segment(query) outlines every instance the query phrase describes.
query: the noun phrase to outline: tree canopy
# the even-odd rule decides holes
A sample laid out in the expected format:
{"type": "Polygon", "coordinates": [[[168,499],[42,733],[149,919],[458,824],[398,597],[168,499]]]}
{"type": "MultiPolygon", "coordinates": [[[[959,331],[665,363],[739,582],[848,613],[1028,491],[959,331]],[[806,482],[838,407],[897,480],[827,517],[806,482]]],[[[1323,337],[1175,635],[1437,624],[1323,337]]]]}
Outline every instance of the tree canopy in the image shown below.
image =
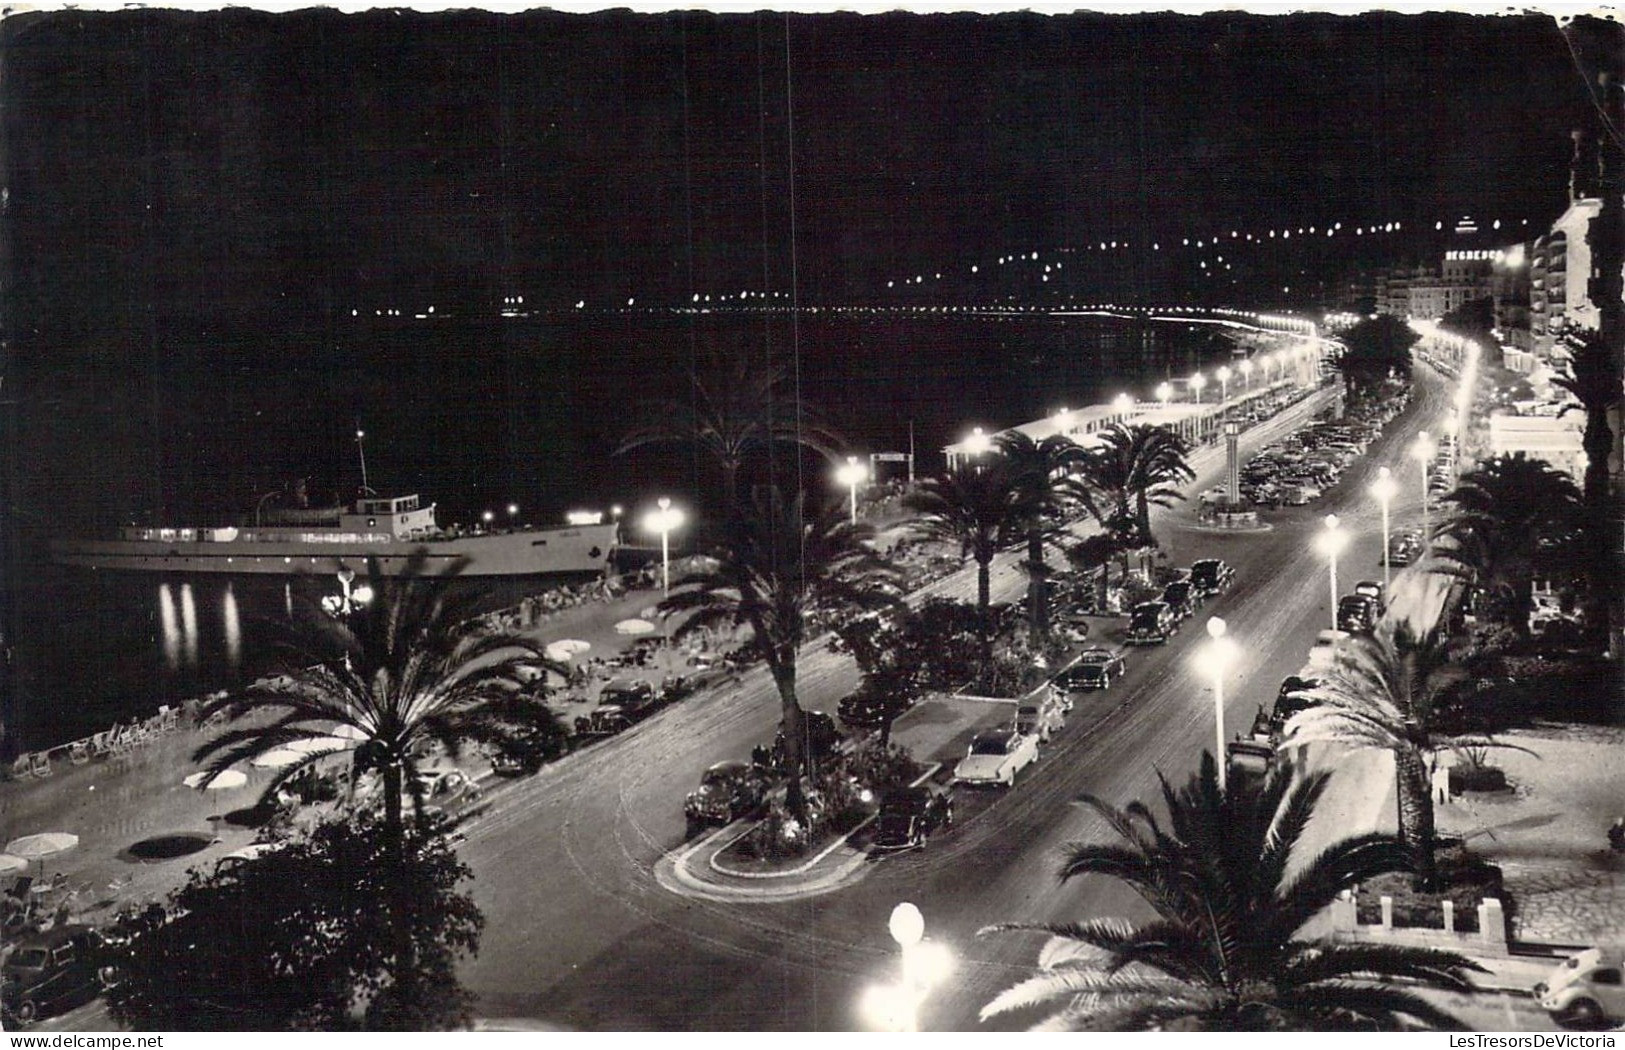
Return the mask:
{"type": "Polygon", "coordinates": [[[106,964],[115,967],[122,979],[106,993],[110,1015],[119,1023],[142,1030],[436,1030],[468,1027],[474,998],[457,982],[456,961],[476,951],[485,920],[470,896],[457,888],[471,873],[440,836],[411,834],[399,864],[388,862],[388,838],[375,820],[363,814],[319,825],[310,834],[217,874],[194,869],[186,883],[161,903],[125,911],[116,919],[106,964]],[[395,995],[398,937],[411,938],[416,993],[409,1006],[395,995]],[[396,927],[397,913],[384,902],[409,899],[415,905],[398,915],[406,929],[396,927]]]}
{"type": "Polygon", "coordinates": [[[1411,370],[1410,348],[1421,338],[1402,320],[1387,313],[1354,324],[1342,337],[1346,349],[1335,358],[1336,366],[1343,375],[1348,394],[1352,396],[1375,389],[1392,373],[1400,378],[1409,378],[1411,370]]]}

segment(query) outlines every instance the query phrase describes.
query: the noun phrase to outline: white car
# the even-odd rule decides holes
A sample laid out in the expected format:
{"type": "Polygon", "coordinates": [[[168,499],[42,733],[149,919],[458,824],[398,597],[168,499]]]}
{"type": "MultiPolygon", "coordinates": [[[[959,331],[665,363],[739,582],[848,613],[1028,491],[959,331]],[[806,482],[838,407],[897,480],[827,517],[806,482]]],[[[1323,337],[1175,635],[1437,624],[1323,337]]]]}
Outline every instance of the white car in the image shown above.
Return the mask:
{"type": "Polygon", "coordinates": [[[964,758],[954,769],[955,781],[973,784],[993,784],[1012,785],[1018,772],[1039,758],[1039,741],[1035,735],[1024,735],[1011,729],[996,729],[982,732],[973,739],[964,758]]]}
{"type": "Polygon", "coordinates": [[[1316,640],[1308,655],[1308,668],[1323,669],[1332,667],[1335,662],[1335,654],[1340,645],[1350,637],[1350,633],[1342,630],[1325,629],[1318,632],[1316,640]]]}

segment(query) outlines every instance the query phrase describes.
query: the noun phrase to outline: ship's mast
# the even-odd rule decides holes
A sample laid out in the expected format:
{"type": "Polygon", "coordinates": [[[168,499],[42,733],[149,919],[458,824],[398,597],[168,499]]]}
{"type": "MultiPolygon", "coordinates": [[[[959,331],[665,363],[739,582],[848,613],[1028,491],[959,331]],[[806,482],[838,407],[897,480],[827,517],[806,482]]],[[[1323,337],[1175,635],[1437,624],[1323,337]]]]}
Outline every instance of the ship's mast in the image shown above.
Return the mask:
{"type": "Polygon", "coordinates": [[[362,481],[361,490],[362,494],[367,495],[374,494],[368,485],[364,446],[364,432],[357,419],[357,424],[355,432],[362,481]]]}

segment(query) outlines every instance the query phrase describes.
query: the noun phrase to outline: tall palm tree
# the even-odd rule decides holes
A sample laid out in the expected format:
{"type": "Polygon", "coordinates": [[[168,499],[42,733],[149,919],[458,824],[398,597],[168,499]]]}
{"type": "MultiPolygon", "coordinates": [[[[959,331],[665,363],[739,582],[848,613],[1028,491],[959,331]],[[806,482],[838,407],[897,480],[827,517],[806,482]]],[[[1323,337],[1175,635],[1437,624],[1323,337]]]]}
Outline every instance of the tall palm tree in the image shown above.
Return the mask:
{"type": "MultiPolygon", "coordinates": [[[[355,774],[375,769],[381,776],[386,857],[404,871],[406,839],[402,794],[408,791],[419,827],[426,826],[417,754],[420,745],[437,741],[455,758],[466,741],[497,744],[522,753],[538,738],[557,730],[556,716],[525,688],[529,677],[548,670],[563,672],[531,638],[471,626],[475,594],[455,594],[453,584],[464,563],[456,563],[439,575],[425,575],[426,553],[418,552],[399,577],[384,577],[376,558],[368,558],[368,581],[376,598],[336,619],[312,605],[300,606],[279,641],[290,659],[283,673],[203,706],[204,719],[222,711],[234,722],[252,715],[273,715],[228,730],[198,747],[193,756],[213,778],[231,766],[301,741],[330,738],[336,728],[348,728],[361,740],[354,753],[355,774]]],[[[383,903],[392,910],[397,937],[392,995],[405,1004],[417,1002],[417,949],[409,916],[415,902],[404,898],[383,903]]],[[[321,753],[309,753],[281,770],[266,789],[267,795],[318,759],[321,753]]]]}
{"type": "Polygon", "coordinates": [[[1622,378],[1619,360],[1598,331],[1572,328],[1563,334],[1562,340],[1571,350],[1567,373],[1556,377],[1552,382],[1573,395],[1586,417],[1582,445],[1588,459],[1582,489],[1584,501],[1594,514],[1605,517],[1608,509],[1608,461],[1614,449],[1614,436],[1609,422],[1608,411],[1620,403],[1622,396],[1622,378]]]}
{"type": "Polygon", "coordinates": [[[1468,974],[1483,967],[1456,953],[1395,945],[1342,943],[1300,938],[1302,926],[1355,882],[1406,867],[1409,852],[1390,835],[1370,833],[1335,841],[1289,873],[1289,865],[1331,774],[1323,771],[1299,777],[1276,771],[1258,793],[1220,790],[1213,755],[1204,752],[1199,772],[1179,791],[1162,779],[1167,828],[1139,801],[1121,809],[1090,795],[1082,799],[1114,829],[1122,843],[1072,845],[1059,873],[1063,881],[1094,873],[1126,882],[1157,914],[1156,920],[1137,926],[1120,919],[1094,919],[1058,925],[1003,924],[981,932],[1036,931],[1052,935],[1039,957],[1039,973],[1002,992],[982,1009],[982,1018],[1047,1007],[1043,1028],[1117,1030],[1181,1027],[1202,1030],[1396,1030],[1412,1025],[1461,1030],[1462,1024],[1395,979],[1459,993],[1473,990],[1468,974]]]}
{"type": "MultiPolygon", "coordinates": [[[[203,742],[193,756],[213,778],[233,765],[301,741],[331,738],[336,728],[346,727],[360,742],[355,751],[356,773],[376,769],[382,783],[385,830],[398,847],[403,829],[402,797],[407,793],[421,817],[422,805],[417,753],[422,745],[437,742],[455,757],[467,741],[508,748],[521,753],[556,730],[556,716],[526,686],[539,673],[569,671],[546,657],[539,643],[518,634],[478,629],[470,624],[477,594],[453,592],[460,563],[437,575],[424,575],[425,557],[418,554],[399,577],[383,576],[376,558],[368,558],[368,577],[375,599],[338,618],[310,605],[296,607],[295,619],[278,630],[280,648],[289,658],[284,672],[204,705],[199,716],[206,718],[222,711],[232,721],[257,718],[203,742]]],[[[322,757],[318,750],[279,770],[267,789],[267,795],[322,757]]]]}
{"type": "Polygon", "coordinates": [[[690,372],[690,399],[665,401],[656,406],[653,420],[630,430],[615,451],[616,456],[650,444],[691,444],[719,464],[723,481],[723,497],[730,518],[739,512],[738,476],[747,457],[780,446],[804,446],[833,458],[845,444],[840,437],[811,414],[795,394],[785,390],[786,374],[740,355],[732,358],[729,366],[714,365],[709,376],[690,372]]]}
{"type": "Polygon", "coordinates": [[[1461,669],[1447,665],[1442,628],[1437,627],[1418,638],[1407,624],[1384,619],[1371,635],[1354,638],[1338,649],[1334,662],[1302,696],[1311,704],[1288,721],[1281,746],[1283,750],[1320,740],[1358,748],[1377,748],[1394,753],[1400,837],[1413,852],[1413,866],[1422,885],[1432,885],[1436,874],[1434,859],[1435,826],[1429,758],[1434,751],[1451,743],[1435,735],[1433,724],[1434,700],[1445,687],[1462,676],[1461,669]]]}
{"type": "Polygon", "coordinates": [[[1028,552],[1027,556],[1029,624],[1035,639],[1047,635],[1049,630],[1048,569],[1045,559],[1045,542],[1063,532],[1066,512],[1078,503],[1079,482],[1074,476],[1087,457],[1084,448],[1063,435],[1052,435],[1037,442],[1020,430],[1010,430],[997,435],[996,445],[1018,480],[1019,490],[1017,497],[1021,510],[1028,552]]]}
{"type": "Polygon", "coordinates": [[[1127,514],[1132,497],[1134,518],[1145,546],[1157,546],[1148,518],[1152,505],[1167,507],[1186,498],[1179,487],[1196,477],[1186,459],[1188,445],[1167,427],[1143,424],[1129,426],[1117,425],[1100,432],[1101,440],[1088,464],[1088,474],[1095,487],[1116,497],[1119,514],[1127,514]]]}
{"type": "MultiPolygon", "coordinates": [[[[804,769],[803,718],[797,695],[797,658],[808,637],[811,614],[883,607],[900,601],[895,569],[869,545],[875,531],[868,523],[850,524],[839,502],[810,508],[804,493],[786,501],[775,488],[757,496],[749,512],[730,526],[727,539],[711,552],[712,565],[681,578],[659,606],[663,613],[690,613],[678,629],[678,635],[722,624],[751,627],[750,643],[764,658],[780,695],[788,765],[794,772],[804,769]]],[[[791,775],[788,804],[794,813],[806,814],[799,776],[791,775]]]]}
{"type": "Polygon", "coordinates": [[[1446,539],[1433,550],[1440,570],[1470,580],[1473,584],[1503,598],[1514,630],[1527,634],[1531,587],[1536,576],[1556,572],[1578,576],[1583,572],[1573,541],[1580,521],[1581,497],[1570,476],[1520,452],[1492,458],[1461,478],[1456,488],[1442,498],[1450,508],[1434,530],[1435,538],[1446,539]]]}
{"type": "Polygon", "coordinates": [[[991,602],[991,562],[995,554],[1021,537],[1026,519],[1026,508],[1021,477],[1006,456],[986,455],[980,463],[962,463],[941,475],[922,480],[902,498],[904,507],[915,514],[909,525],[923,537],[960,545],[961,557],[970,556],[977,564],[977,602],[984,668],[991,659],[991,627],[989,609],[991,602]]]}
{"type": "Polygon", "coordinates": [[[1563,335],[1572,353],[1567,374],[1554,378],[1554,383],[1572,394],[1585,414],[1586,422],[1582,440],[1587,462],[1581,490],[1587,530],[1591,533],[1591,556],[1585,560],[1592,606],[1604,614],[1617,632],[1620,626],[1622,582],[1625,574],[1609,488],[1609,460],[1615,449],[1615,435],[1610,424],[1610,411],[1621,403],[1622,379],[1620,360],[1600,331],[1573,328],[1563,335]]]}

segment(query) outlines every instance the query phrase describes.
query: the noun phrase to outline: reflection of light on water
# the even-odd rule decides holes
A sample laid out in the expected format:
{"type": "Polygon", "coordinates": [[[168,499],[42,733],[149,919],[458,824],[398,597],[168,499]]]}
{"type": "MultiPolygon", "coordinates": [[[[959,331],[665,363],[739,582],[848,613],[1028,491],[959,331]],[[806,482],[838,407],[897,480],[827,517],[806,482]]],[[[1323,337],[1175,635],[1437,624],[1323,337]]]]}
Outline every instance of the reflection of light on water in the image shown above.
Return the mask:
{"type": "Polygon", "coordinates": [[[174,601],[169,585],[165,583],[159,587],[159,601],[163,647],[166,665],[171,672],[179,669],[180,637],[174,601]]]}
{"type": "Polygon", "coordinates": [[[293,601],[291,587],[291,583],[284,583],[284,599],[285,613],[288,619],[292,619],[294,614],[293,609],[293,601]]]}
{"type": "Polygon", "coordinates": [[[198,635],[196,610],[193,590],[190,582],[181,585],[181,625],[186,664],[188,668],[195,670],[198,665],[198,635]]]}
{"type": "Polygon", "coordinates": [[[229,666],[234,672],[241,666],[241,636],[239,610],[233,586],[228,582],[223,595],[222,604],[224,638],[229,666]]]}

